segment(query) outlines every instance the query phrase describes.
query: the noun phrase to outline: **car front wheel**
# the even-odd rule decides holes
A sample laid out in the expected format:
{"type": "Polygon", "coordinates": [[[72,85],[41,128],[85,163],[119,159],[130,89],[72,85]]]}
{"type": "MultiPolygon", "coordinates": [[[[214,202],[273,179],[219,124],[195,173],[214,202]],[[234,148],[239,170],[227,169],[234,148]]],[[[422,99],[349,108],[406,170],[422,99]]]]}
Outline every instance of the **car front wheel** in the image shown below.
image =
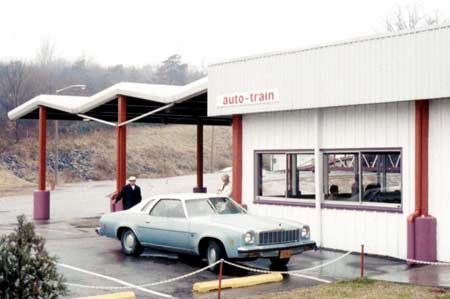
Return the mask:
{"type": "Polygon", "coordinates": [[[216,273],[218,272],[220,265],[219,263],[214,265],[212,265],[221,259],[226,257],[224,251],[220,245],[215,241],[210,241],[207,249],[206,256],[207,261],[210,266],[209,270],[216,273]]]}
{"type": "Polygon", "coordinates": [[[142,246],[133,231],[129,229],[126,229],[122,234],[121,238],[122,252],[126,255],[134,256],[138,256],[142,253],[144,248],[142,246]]]}
{"type": "Polygon", "coordinates": [[[284,268],[289,263],[290,259],[291,258],[280,258],[276,257],[278,258],[270,258],[271,264],[272,267],[276,269],[280,268],[284,268]]]}

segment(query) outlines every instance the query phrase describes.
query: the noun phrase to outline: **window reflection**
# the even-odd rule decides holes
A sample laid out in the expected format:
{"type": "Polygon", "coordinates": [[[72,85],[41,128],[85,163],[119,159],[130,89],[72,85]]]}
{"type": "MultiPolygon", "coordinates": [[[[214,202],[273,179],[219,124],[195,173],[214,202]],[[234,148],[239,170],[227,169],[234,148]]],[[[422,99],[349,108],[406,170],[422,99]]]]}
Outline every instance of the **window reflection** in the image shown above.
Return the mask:
{"type": "Polygon", "coordinates": [[[324,155],[325,169],[325,178],[324,182],[326,187],[324,191],[325,199],[329,200],[352,201],[359,201],[359,163],[358,154],[348,153],[332,153],[324,155]]]}
{"type": "Polygon", "coordinates": [[[314,156],[312,153],[259,153],[256,155],[257,163],[257,195],[269,197],[315,199],[314,156]]]}

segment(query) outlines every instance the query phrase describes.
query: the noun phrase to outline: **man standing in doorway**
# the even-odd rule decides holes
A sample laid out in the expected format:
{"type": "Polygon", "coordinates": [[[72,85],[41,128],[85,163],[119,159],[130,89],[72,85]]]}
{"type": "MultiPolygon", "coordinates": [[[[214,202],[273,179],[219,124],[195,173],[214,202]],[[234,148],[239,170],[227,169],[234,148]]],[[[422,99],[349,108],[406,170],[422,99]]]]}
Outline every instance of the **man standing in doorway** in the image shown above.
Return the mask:
{"type": "Polygon", "coordinates": [[[122,200],[123,205],[123,209],[126,210],[131,208],[137,204],[141,202],[142,197],[141,196],[141,192],[140,187],[136,185],[136,177],[134,176],[130,176],[128,180],[129,184],[125,185],[118,195],[117,196],[114,203],[115,205],[118,201],[122,200]]]}

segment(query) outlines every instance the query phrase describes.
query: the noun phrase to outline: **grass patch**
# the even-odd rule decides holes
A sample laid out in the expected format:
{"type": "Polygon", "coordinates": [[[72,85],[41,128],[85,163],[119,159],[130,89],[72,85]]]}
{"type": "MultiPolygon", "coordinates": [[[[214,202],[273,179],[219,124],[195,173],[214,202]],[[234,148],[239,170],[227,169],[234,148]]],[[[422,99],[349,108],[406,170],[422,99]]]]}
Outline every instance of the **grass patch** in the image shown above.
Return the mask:
{"type": "Polygon", "coordinates": [[[409,298],[418,299],[450,299],[450,292],[448,289],[427,287],[413,285],[392,283],[381,281],[376,281],[365,278],[345,281],[341,281],[330,284],[323,284],[312,287],[296,289],[291,291],[269,294],[265,294],[261,296],[249,297],[245,299],[289,299],[293,298],[312,299],[336,299],[347,298],[384,299],[405,299],[409,298]]]}

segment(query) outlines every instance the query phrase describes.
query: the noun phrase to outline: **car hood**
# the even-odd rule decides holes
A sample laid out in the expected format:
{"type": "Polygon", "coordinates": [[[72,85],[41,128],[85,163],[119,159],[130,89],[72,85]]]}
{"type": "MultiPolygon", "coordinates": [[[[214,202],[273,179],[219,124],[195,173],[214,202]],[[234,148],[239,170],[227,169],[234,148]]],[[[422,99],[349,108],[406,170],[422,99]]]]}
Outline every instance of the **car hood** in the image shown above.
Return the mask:
{"type": "Polygon", "coordinates": [[[243,214],[233,214],[231,215],[217,215],[205,217],[192,218],[192,221],[203,223],[206,225],[217,225],[223,227],[229,227],[229,228],[242,230],[244,232],[251,230],[261,232],[259,231],[264,231],[280,229],[293,229],[302,227],[304,225],[301,223],[287,220],[283,219],[278,219],[270,217],[266,217],[253,215],[243,214]]]}

